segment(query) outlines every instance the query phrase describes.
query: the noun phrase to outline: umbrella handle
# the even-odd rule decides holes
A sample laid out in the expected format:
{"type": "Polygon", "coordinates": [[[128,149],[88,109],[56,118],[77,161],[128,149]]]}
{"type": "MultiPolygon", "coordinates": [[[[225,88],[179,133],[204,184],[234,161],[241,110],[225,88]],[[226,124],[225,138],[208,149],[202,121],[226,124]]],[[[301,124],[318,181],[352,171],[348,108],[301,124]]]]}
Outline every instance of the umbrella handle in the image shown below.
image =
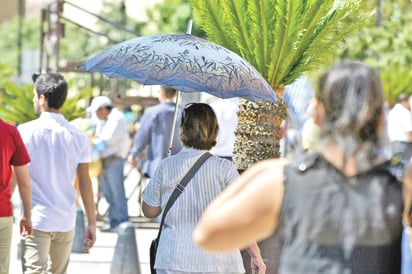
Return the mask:
{"type": "Polygon", "coordinates": [[[190,19],[188,21],[187,27],[186,34],[191,34],[192,30],[192,27],[193,21],[194,20],[190,19]]]}
{"type": "Polygon", "coordinates": [[[172,129],[170,138],[168,154],[166,155],[171,156],[173,144],[174,134],[176,126],[177,117],[178,113],[178,109],[180,98],[180,91],[177,91],[176,100],[175,110],[174,114],[173,121],[172,129]]]}

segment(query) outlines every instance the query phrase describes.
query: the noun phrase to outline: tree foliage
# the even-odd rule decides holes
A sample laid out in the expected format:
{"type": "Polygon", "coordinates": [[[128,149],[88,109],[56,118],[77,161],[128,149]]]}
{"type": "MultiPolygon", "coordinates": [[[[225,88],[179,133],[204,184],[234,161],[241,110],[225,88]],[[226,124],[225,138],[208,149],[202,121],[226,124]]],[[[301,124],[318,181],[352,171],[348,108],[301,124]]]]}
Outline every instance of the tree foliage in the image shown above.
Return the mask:
{"type": "MultiPolygon", "coordinates": [[[[149,19],[146,25],[142,30],[145,35],[155,34],[162,33],[185,33],[187,28],[188,20],[193,18],[193,12],[190,5],[189,0],[164,0],[158,3],[147,9],[147,15],[149,19]]],[[[191,33],[199,37],[204,37],[205,33],[196,22],[194,22],[191,33]]]]}
{"type": "MultiPolygon", "coordinates": [[[[412,72],[410,68],[412,64],[412,26],[410,23],[412,19],[412,2],[409,0],[390,0],[386,1],[381,1],[382,5],[379,11],[375,1],[362,1],[363,9],[375,8],[375,16],[369,19],[367,27],[361,29],[356,33],[346,39],[344,46],[338,49],[337,56],[338,59],[344,59],[348,58],[362,60],[377,68],[381,75],[386,99],[391,105],[399,93],[403,93],[412,94],[412,72]]],[[[351,24],[352,20],[346,23],[351,24]]]]}
{"type": "Polygon", "coordinates": [[[359,0],[345,1],[326,1],[320,0],[310,1],[284,0],[280,1],[270,0],[252,0],[248,1],[240,0],[225,1],[211,0],[207,1],[197,0],[192,0],[191,3],[201,26],[206,31],[208,38],[240,54],[255,67],[274,88],[282,87],[290,83],[306,72],[316,69],[322,64],[329,62],[336,51],[336,46],[363,24],[367,15],[359,11],[359,0]],[[351,25],[342,24],[348,17],[356,18],[351,25]]]}
{"type": "MultiPolygon", "coordinates": [[[[14,124],[20,124],[37,118],[33,105],[33,99],[34,93],[33,94],[34,84],[19,83],[12,79],[16,72],[9,66],[4,64],[0,64],[0,119],[1,119],[14,124]]],[[[85,99],[92,97],[92,88],[88,87],[80,90],[70,90],[67,98],[61,110],[61,112],[68,121],[81,117],[85,117],[85,99]]],[[[70,88],[75,86],[74,80],[69,80],[68,84],[70,88]]]]}

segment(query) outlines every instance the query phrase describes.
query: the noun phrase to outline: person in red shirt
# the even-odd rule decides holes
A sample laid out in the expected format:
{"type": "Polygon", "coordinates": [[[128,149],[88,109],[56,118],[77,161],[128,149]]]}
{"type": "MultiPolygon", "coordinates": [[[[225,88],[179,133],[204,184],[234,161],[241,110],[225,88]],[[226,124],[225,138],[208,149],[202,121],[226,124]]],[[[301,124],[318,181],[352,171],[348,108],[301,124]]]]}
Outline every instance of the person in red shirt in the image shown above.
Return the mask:
{"type": "Polygon", "coordinates": [[[12,234],[13,220],[13,209],[11,199],[12,193],[14,189],[14,183],[17,183],[22,201],[23,205],[23,210],[20,222],[20,234],[24,238],[31,234],[32,230],[31,215],[31,198],[32,200],[30,179],[27,164],[31,161],[23,143],[20,135],[16,127],[0,120],[0,134],[1,138],[0,147],[0,274],[5,274],[9,273],[10,252],[12,234]]]}

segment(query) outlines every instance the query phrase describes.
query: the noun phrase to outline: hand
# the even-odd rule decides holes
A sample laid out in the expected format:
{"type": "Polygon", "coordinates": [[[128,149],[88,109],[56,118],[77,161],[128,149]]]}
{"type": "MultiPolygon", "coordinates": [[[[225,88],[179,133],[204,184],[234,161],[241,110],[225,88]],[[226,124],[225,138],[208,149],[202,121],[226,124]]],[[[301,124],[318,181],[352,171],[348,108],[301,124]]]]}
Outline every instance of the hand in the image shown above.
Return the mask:
{"type": "Polygon", "coordinates": [[[262,257],[260,256],[253,256],[255,257],[251,257],[251,268],[252,274],[265,274],[266,272],[266,265],[264,262],[262,257]]]}
{"type": "Polygon", "coordinates": [[[139,159],[137,156],[133,158],[133,157],[131,154],[128,158],[128,160],[129,164],[135,167],[137,166],[137,163],[139,159]]]}
{"type": "Polygon", "coordinates": [[[94,225],[88,225],[86,229],[84,243],[83,251],[86,253],[90,252],[89,251],[93,246],[96,240],[96,226],[94,225]]]}
{"type": "Polygon", "coordinates": [[[32,233],[32,223],[30,218],[27,218],[23,216],[20,220],[20,232],[21,236],[23,239],[27,239],[32,233]]]}

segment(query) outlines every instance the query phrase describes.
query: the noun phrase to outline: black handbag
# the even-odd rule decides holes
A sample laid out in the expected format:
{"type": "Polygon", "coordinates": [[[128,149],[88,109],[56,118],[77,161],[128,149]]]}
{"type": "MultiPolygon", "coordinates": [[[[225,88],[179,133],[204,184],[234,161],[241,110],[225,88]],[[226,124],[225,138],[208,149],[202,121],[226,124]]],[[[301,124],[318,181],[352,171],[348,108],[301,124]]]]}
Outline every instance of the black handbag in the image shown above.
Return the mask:
{"type": "Polygon", "coordinates": [[[156,274],[156,271],[154,267],[155,262],[156,258],[157,249],[162,229],[165,217],[167,213],[170,209],[178,197],[184,190],[184,189],[190,180],[194,175],[200,167],[211,155],[208,151],[200,157],[186,174],[181,181],[174,190],[167,203],[164,211],[162,217],[157,237],[151,242],[150,249],[150,264],[151,274],[156,274]]]}

